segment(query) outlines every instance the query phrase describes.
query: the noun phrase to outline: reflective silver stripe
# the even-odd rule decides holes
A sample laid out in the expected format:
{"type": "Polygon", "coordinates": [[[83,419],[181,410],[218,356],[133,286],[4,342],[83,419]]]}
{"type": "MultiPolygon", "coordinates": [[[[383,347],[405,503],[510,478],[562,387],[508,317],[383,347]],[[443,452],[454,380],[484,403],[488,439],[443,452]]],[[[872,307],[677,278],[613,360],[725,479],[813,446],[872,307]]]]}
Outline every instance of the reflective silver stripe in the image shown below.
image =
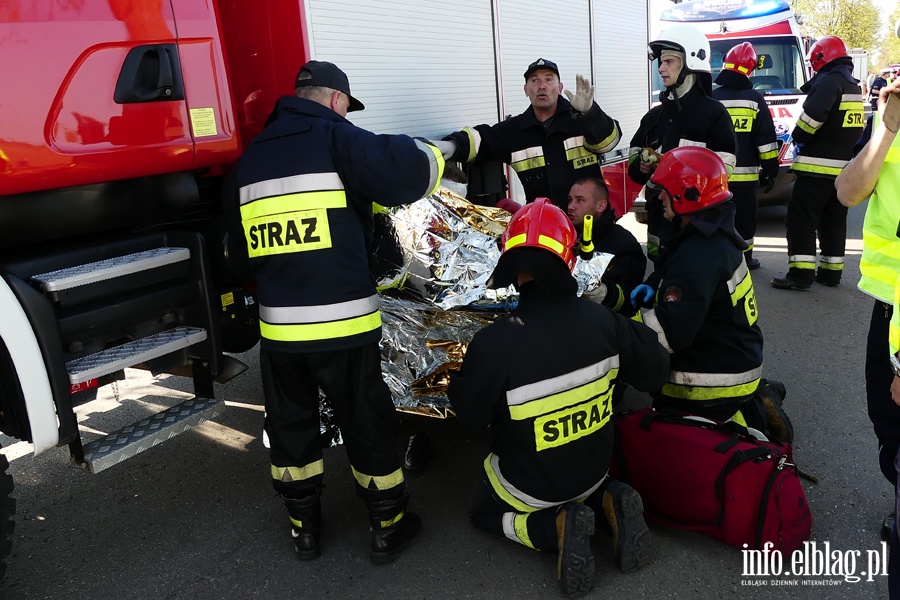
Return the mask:
{"type": "Polygon", "coordinates": [[[643,310],[641,314],[643,323],[657,333],[659,343],[671,354],[674,352],[670,345],[664,332],[653,308],[648,310],[643,310]]]}
{"type": "Polygon", "coordinates": [[[736,154],[720,151],[714,152],[719,156],[728,167],[734,167],[736,163],[736,154]]]}
{"type": "Polygon", "coordinates": [[[849,162],[848,160],[843,160],[829,159],[807,156],[801,154],[797,156],[794,162],[797,163],[815,165],[826,167],[841,169],[846,166],[849,162]]]}
{"type": "Polygon", "coordinates": [[[593,486],[584,492],[569,499],[555,502],[542,500],[533,497],[523,492],[510,483],[502,474],[499,467],[499,458],[495,453],[491,457],[491,466],[499,482],[505,490],[516,499],[525,504],[538,510],[558,506],[567,502],[579,500],[588,497],[601,486],[606,477],[605,476],[593,486]]]}
{"type": "Polygon", "coordinates": [[[706,148],[707,144],[704,142],[691,140],[689,139],[681,138],[679,141],[679,147],[686,147],[688,146],[693,147],[697,147],[706,148]]]}
{"type": "Polygon", "coordinates": [[[723,387],[739,385],[753,382],[761,377],[762,366],[742,373],[696,373],[675,371],[671,371],[669,377],[668,382],[683,386],[706,387],[723,387]]]}
{"type": "Polygon", "coordinates": [[[575,137],[569,138],[564,141],[564,149],[569,150],[576,148],[580,146],[584,146],[584,136],[577,136],[575,137]]]}
{"type": "Polygon", "coordinates": [[[759,110],[759,105],[756,101],[748,100],[740,100],[736,99],[734,100],[720,100],[721,104],[722,104],[727,108],[744,108],[751,109],[757,111],[759,110]]]}
{"type": "Polygon", "coordinates": [[[543,148],[542,146],[535,146],[511,153],[510,163],[532,158],[541,157],[544,155],[543,148]]]}
{"type": "Polygon", "coordinates": [[[864,97],[860,94],[843,94],[841,98],[841,102],[862,102],[864,97]]]}
{"type": "Polygon", "coordinates": [[[310,306],[271,307],[263,305],[259,305],[259,314],[262,321],[272,324],[288,324],[317,323],[337,321],[366,315],[376,311],[380,308],[380,297],[376,294],[366,298],[326,305],[310,306]]]}
{"type": "Polygon", "coordinates": [[[734,167],[733,174],[749,174],[754,175],[758,174],[759,167],[755,166],[749,167],[738,167],[734,167]]]}
{"type": "Polygon", "coordinates": [[[729,294],[734,293],[738,286],[749,273],[749,270],[745,261],[742,260],[741,264],[737,268],[732,276],[727,283],[729,294]]]}
{"type": "Polygon", "coordinates": [[[815,263],[817,258],[813,255],[790,255],[788,258],[789,262],[800,262],[815,263]]]}
{"type": "Polygon", "coordinates": [[[758,151],[759,149],[760,154],[767,152],[774,151],[778,149],[778,145],[777,142],[773,143],[758,146],[758,151]]]}
{"type": "Polygon", "coordinates": [[[443,158],[439,150],[426,144],[418,139],[413,139],[419,150],[425,155],[428,160],[429,168],[429,180],[426,188],[422,193],[423,197],[435,192],[440,179],[441,173],[443,169],[443,165],[438,163],[438,161],[443,162],[443,158]]]}
{"type": "Polygon", "coordinates": [[[518,536],[516,533],[515,524],[515,518],[520,513],[510,512],[502,514],[502,526],[504,535],[509,539],[520,544],[525,545],[523,541],[518,536]]]}
{"type": "Polygon", "coordinates": [[[241,205],[248,203],[261,198],[313,191],[344,190],[344,185],[336,172],[317,173],[297,175],[254,183],[240,188],[239,192],[241,205]]]}
{"type": "Polygon", "coordinates": [[[530,401],[566,391],[602,378],[612,370],[619,368],[619,356],[615,355],[596,363],[569,373],[511,389],[506,392],[507,402],[509,406],[521,405],[530,401]]]}
{"type": "Polygon", "coordinates": [[[816,130],[820,128],[824,123],[824,122],[813,119],[804,112],[798,117],[798,120],[803,122],[811,128],[816,130]]]}
{"type": "Polygon", "coordinates": [[[824,263],[837,264],[844,264],[844,257],[840,256],[828,256],[819,254],[819,261],[824,263]]]}

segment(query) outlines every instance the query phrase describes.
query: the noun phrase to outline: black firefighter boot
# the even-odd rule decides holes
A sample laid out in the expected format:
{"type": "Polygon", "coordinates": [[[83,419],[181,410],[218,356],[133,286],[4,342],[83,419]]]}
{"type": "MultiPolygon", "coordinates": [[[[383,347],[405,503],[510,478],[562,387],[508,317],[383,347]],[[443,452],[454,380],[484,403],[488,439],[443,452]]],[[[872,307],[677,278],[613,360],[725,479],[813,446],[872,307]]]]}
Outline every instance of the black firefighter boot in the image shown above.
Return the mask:
{"type": "Polygon", "coordinates": [[[291,522],[295,548],[301,560],[311,560],[317,558],[320,554],[319,538],[321,530],[321,517],[320,498],[318,492],[303,498],[292,498],[282,495],[282,499],[289,512],[291,522]]]}
{"type": "Polygon", "coordinates": [[[842,270],[824,269],[821,266],[816,270],[815,281],[829,287],[835,287],[839,285],[841,280],[842,270]]]}
{"type": "Polygon", "coordinates": [[[370,558],[374,564],[384,564],[392,562],[407,548],[412,544],[421,529],[422,523],[421,519],[417,514],[405,510],[409,499],[409,493],[404,493],[400,498],[384,500],[365,500],[370,516],[371,538],[371,547],[370,558]]]}
{"type": "Polygon", "coordinates": [[[786,396],[785,386],[781,382],[765,379],[761,379],[755,395],[762,403],[765,412],[766,422],[766,434],[784,443],[793,444],[794,430],[790,419],[784,410],[783,403],[786,396]]]}
{"type": "Polygon", "coordinates": [[[590,539],[595,527],[595,516],[591,507],[575,502],[569,502],[561,506],[556,516],[556,525],[558,544],[558,554],[557,577],[563,592],[568,598],[576,598],[584,595],[593,589],[595,574],[595,561],[590,546],[590,539]]]}

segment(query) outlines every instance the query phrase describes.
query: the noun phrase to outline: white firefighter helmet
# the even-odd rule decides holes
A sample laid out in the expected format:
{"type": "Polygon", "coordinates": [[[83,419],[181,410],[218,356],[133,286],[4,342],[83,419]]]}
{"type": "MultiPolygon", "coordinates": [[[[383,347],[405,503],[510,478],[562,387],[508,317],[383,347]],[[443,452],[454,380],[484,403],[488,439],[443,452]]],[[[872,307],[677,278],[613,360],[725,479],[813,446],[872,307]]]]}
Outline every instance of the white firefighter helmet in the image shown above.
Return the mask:
{"type": "Polygon", "coordinates": [[[655,39],[648,44],[649,57],[651,61],[659,59],[663,50],[676,50],[685,54],[683,69],[691,73],[711,73],[710,60],[710,44],[704,34],[694,27],[686,24],[676,24],[666,29],[655,39]]]}

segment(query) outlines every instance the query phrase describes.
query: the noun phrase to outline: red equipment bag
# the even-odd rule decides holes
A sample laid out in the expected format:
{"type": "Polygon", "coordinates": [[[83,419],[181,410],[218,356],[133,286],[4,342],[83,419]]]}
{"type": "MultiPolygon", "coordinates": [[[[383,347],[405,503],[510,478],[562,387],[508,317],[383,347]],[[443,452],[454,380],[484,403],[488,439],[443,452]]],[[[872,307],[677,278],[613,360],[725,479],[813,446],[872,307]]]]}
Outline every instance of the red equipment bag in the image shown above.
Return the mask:
{"type": "Polygon", "coordinates": [[[612,476],[631,485],[642,497],[646,517],[669,527],[696,531],[739,548],[762,549],[768,541],[775,545],[770,548],[787,554],[799,548],[810,538],[812,521],[808,503],[792,458],[791,446],[777,441],[759,440],[745,428],[735,423],[724,423],[674,412],[645,408],[616,415],[617,445],[610,471],[612,476]]]}

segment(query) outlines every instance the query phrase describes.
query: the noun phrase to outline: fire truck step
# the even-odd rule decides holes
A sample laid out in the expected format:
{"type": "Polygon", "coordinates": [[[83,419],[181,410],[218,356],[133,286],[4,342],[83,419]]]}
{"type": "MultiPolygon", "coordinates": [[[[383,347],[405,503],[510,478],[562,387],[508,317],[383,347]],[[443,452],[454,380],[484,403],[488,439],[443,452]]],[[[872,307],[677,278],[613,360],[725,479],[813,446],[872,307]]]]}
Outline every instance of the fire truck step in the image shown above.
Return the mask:
{"type": "Polygon", "coordinates": [[[174,352],[203,341],[208,337],[205,329],[191,327],[179,327],[164,331],[89,355],[68,361],[66,366],[71,384],[78,384],[174,352]]]}
{"type": "Polygon", "coordinates": [[[40,283],[46,292],[58,292],[69,289],[115,278],[190,259],[190,250],[186,248],[163,247],[49,272],[31,276],[32,280],[40,283]]]}
{"type": "Polygon", "coordinates": [[[222,400],[195,397],[171,408],[123,428],[104,437],[85,444],[84,449],[85,462],[90,472],[97,473],[119,463],[219,415],[223,406],[222,400]]]}

